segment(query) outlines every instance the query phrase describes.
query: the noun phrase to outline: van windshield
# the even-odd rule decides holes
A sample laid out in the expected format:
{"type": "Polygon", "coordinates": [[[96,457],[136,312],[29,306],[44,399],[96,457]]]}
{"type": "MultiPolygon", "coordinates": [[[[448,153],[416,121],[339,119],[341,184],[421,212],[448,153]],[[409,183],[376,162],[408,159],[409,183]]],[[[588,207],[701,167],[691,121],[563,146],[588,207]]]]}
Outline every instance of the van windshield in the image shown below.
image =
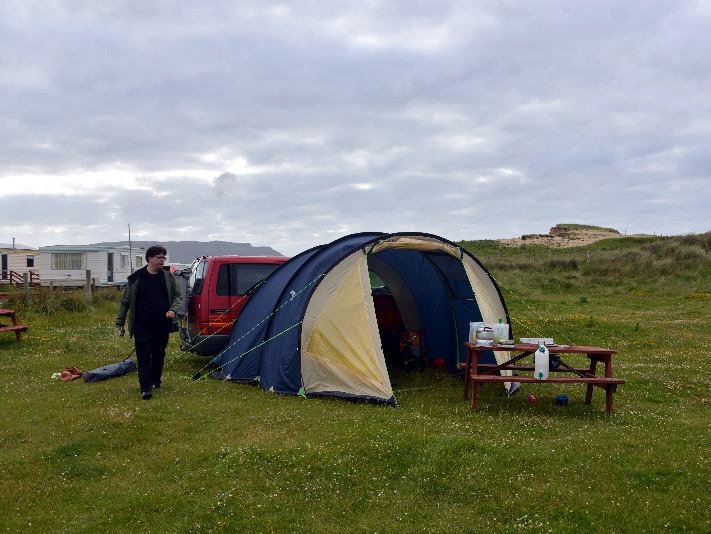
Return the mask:
{"type": "Polygon", "coordinates": [[[217,295],[222,296],[238,296],[243,295],[252,287],[265,279],[275,270],[281,265],[279,264],[261,264],[225,264],[221,265],[219,270],[216,291],[217,295]]]}
{"type": "Polygon", "coordinates": [[[202,289],[205,273],[206,262],[203,258],[192,270],[190,276],[188,280],[188,293],[194,295],[199,295],[202,289]]]}

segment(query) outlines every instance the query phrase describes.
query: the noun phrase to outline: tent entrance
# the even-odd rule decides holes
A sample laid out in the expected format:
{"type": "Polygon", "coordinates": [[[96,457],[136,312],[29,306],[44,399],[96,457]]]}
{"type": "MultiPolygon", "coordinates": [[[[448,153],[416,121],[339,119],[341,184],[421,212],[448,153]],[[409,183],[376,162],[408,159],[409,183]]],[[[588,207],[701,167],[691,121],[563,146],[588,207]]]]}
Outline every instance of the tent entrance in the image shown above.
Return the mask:
{"type": "MultiPolygon", "coordinates": [[[[394,344],[399,343],[394,348],[398,353],[403,350],[402,341],[414,350],[415,358],[423,357],[427,360],[419,363],[441,361],[451,370],[456,369],[462,358],[461,344],[468,334],[469,321],[482,320],[469,279],[460,259],[438,250],[383,249],[368,257],[368,267],[371,272],[371,280],[381,280],[387,290],[373,288],[373,302],[389,298],[379,294],[388,290],[395,305],[400,314],[402,322],[392,328],[399,328],[398,332],[380,327],[383,350],[387,356],[392,354],[394,344]],[[407,343],[408,337],[412,338],[413,343],[407,343]]],[[[402,356],[412,359],[406,350],[402,356]]]]}
{"type": "Polygon", "coordinates": [[[373,304],[384,358],[389,373],[417,369],[426,363],[424,347],[422,343],[422,337],[421,322],[411,294],[398,273],[381,262],[375,255],[368,259],[369,274],[373,304]],[[391,289],[378,273],[382,274],[396,290],[391,289]]]}
{"type": "Polygon", "coordinates": [[[399,352],[399,339],[400,333],[404,331],[404,324],[399,310],[390,290],[375,272],[370,271],[371,293],[382,347],[388,369],[390,369],[390,364],[399,352]]]}

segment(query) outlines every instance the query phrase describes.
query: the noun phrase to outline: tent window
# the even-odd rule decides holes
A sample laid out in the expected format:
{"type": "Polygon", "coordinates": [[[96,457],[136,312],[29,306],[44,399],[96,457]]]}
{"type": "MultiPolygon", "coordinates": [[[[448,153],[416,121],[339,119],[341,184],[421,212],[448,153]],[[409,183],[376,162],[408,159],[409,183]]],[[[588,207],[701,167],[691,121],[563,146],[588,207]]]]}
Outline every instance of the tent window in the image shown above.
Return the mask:
{"type": "Polygon", "coordinates": [[[379,296],[383,295],[388,296],[392,294],[391,290],[387,286],[383,280],[373,271],[369,271],[370,282],[371,288],[371,294],[374,296],[379,296]]]}
{"type": "Polygon", "coordinates": [[[372,289],[382,289],[386,288],[386,286],[382,279],[375,272],[371,271],[369,271],[370,283],[372,289]]]}
{"type": "Polygon", "coordinates": [[[218,296],[238,296],[243,295],[255,285],[267,278],[271,273],[279,267],[279,264],[223,264],[219,271],[216,291],[218,296]]]}
{"type": "Polygon", "coordinates": [[[53,270],[78,270],[85,269],[85,254],[81,253],[51,253],[51,264],[53,270]]]}

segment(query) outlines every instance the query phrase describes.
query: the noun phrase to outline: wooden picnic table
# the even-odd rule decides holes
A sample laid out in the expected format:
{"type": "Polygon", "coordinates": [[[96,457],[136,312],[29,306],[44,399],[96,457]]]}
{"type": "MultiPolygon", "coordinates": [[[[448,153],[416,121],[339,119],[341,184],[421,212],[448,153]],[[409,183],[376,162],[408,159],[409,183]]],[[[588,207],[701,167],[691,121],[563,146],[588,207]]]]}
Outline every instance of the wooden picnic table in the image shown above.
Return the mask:
{"type": "Polygon", "coordinates": [[[498,373],[509,371],[533,372],[534,366],[517,364],[520,360],[535,353],[539,346],[531,344],[499,345],[486,346],[466,342],[467,358],[465,370],[464,399],[468,398],[470,384],[472,389],[471,398],[471,410],[477,409],[478,384],[487,383],[507,382],[530,383],[538,382],[549,383],[578,383],[587,385],[585,403],[592,404],[593,387],[600,387],[606,391],[606,411],[610,416],[613,412],[613,395],[618,385],[624,384],[624,380],[614,377],[612,358],[616,351],[608,348],[581,346],[555,345],[547,347],[551,355],[562,354],[585,354],[589,360],[589,367],[577,368],[569,365],[561,360],[561,365],[557,368],[551,368],[548,379],[540,380],[531,375],[502,376],[498,373]],[[481,353],[494,350],[520,353],[500,364],[479,364],[481,353]],[[604,363],[604,375],[596,375],[598,362],[604,363]],[[568,376],[555,376],[566,373],[568,376]]]}
{"type": "Polygon", "coordinates": [[[0,309],[0,318],[5,317],[9,317],[12,323],[13,324],[8,325],[0,322],[0,332],[14,332],[16,337],[16,341],[20,341],[21,337],[21,333],[26,332],[29,328],[29,326],[22,324],[18,324],[15,310],[5,309],[0,309]]]}

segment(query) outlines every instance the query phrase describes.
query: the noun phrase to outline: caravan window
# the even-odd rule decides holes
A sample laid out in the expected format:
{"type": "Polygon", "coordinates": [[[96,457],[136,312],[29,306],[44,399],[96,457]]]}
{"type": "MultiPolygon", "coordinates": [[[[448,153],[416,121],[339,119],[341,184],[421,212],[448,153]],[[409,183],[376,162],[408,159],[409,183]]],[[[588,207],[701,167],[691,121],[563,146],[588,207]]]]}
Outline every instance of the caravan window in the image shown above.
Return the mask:
{"type": "Polygon", "coordinates": [[[121,254],[120,257],[120,268],[123,269],[128,269],[129,267],[129,255],[127,254],[121,254]]]}
{"type": "Polygon", "coordinates": [[[206,260],[201,260],[197,265],[193,267],[190,276],[188,280],[188,293],[194,295],[199,295],[201,292],[205,275],[206,265],[206,260]]]}
{"type": "Polygon", "coordinates": [[[85,269],[85,253],[51,253],[51,268],[54,270],[78,270],[85,269]]]}
{"type": "Polygon", "coordinates": [[[34,255],[27,255],[26,260],[26,267],[34,267],[34,259],[35,259],[34,255]]]}
{"type": "Polygon", "coordinates": [[[279,264],[223,264],[219,271],[216,291],[218,296],[238,296],[243,295],[255,285],[267,278],[270,274],[280,266],[279,264]]]}
{"type": "Polygon", "coordinates": [[[135,268],[137,269],[141,267],[143,262],[143,257],[139,255],[138,254],[135,258],[135,268]]]}

